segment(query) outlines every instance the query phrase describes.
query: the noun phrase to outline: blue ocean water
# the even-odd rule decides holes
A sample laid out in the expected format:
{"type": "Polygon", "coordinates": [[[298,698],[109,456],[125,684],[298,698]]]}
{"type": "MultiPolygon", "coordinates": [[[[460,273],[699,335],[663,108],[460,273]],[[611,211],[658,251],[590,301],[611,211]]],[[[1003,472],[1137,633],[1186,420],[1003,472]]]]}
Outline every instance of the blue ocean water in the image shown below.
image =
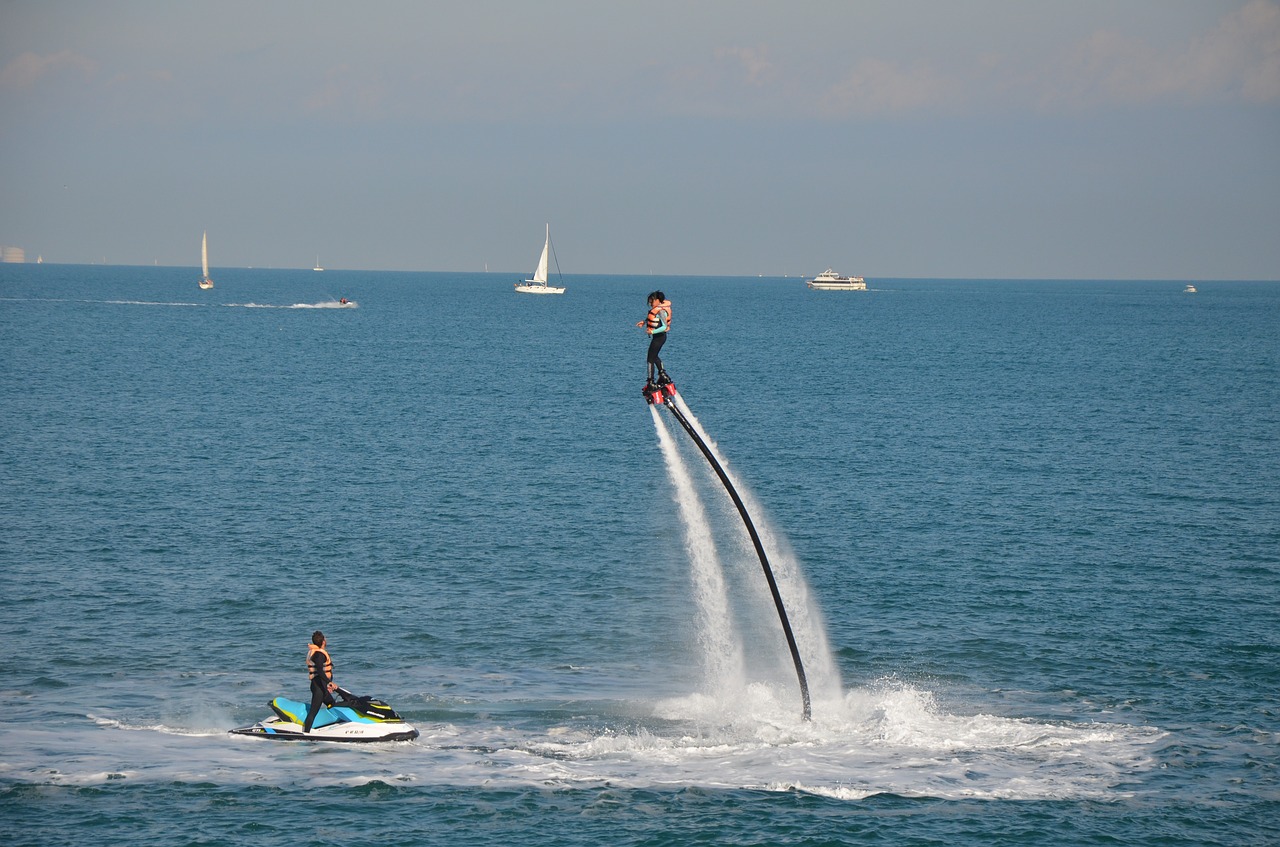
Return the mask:
{"type": "Polygon", "coordinates": [[[866,294],[810,292],[796,279],[569,276],[564,297],[517,296],[507,275],[225,269],[201,292],[190,269],[0,264],[0,423],[0,815],[9,844],[555,844],[1262,844],[1280,839],[1280,285],[1265,283],[1132,282],[872,280],[866,294]],[[415,742],[365,746],[271,743],[226,733],[268,715],[271,696],[305,697],[305,644],[314,628],[327,633],[341,684],[388,700],[423,733],[415,742]],[[687,407],[724,458],[766,536],[813,688],[813,721],[801,721],[798,688],[756,558],[723,491],[668,412],[643,403],[645,294],[657,287],[674,301],[673,332],[663,354],[687,407]]]}

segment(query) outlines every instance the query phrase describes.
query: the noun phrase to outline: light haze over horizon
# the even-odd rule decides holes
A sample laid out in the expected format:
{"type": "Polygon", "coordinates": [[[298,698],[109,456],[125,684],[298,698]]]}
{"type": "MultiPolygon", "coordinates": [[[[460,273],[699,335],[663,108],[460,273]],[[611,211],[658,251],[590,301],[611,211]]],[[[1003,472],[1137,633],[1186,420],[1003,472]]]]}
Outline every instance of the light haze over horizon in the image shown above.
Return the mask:
{"type": "Polygon", "coordinates": [[[201,232],[209,232],[211,265],[373,269],[529,273],[548,224],[564,274],[813,275],[828,267],[869,277],[1178,279],[1280,279],[1280,0],[974,0],[970,2],[659,2],[618,4],[574,0],[465,2],[40,2],[0,0],[0,242],[50,262],[198,266],[201,232]]]}

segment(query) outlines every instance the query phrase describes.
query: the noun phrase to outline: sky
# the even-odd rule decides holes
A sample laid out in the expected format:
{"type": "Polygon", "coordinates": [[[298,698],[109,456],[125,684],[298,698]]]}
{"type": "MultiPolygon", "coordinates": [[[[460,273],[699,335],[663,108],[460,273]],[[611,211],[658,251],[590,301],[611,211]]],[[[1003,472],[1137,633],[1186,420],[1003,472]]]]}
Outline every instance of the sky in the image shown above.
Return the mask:
{"type": "Polygon", "coordinates": [[[1280,0],[650,0],[634,3],[581,0],[269,0],[0,0],[0,244],[22,247],[31,261],[198,267],[201,232],[208,232],[211,265],[437,271],[532,272],[548,225],[563,274],[813,275],[829,267],[870,278],[1280,279],[1280,0]]]}

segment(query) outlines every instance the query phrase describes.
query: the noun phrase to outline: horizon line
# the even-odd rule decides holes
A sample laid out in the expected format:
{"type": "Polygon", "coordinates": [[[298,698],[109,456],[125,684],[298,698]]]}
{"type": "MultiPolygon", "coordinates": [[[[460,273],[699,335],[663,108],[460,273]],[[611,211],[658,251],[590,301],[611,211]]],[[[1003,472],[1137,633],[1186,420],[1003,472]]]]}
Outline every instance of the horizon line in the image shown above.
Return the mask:
{"type": "MultiPolygon", "coordinates": [[[[1253,277],[1249,278],[1171,277],[1148,277],[1012,276],[901,276],[860,274],[867,280],[898,281],[915,281],[922,280],[968,282],[974,281],[1047,282],[1280,282],[1280,278],[1253,277]]],[[[220,265],[219,270],[235,270],[305,271],[309,273],[329,272],[381,273],[462,274],[478,276],[505,276],[526,274],[524,270],[449,270],[374,268],[341,268],[327,267],[318,272],[313,267],[295,266],[247,265],[220,265]]],[[[602,273],[581,272],[561,275],[567,278],[624,278],[631,277],[715,279],[807,280],[814,278],[812,274],[728,274],[636,272],[628,273],[602,273]]],[[[178,270],[193,270],[197,275],[200,268],[189,265],[171,265],[95,262],[0,262],[0,267],[13,266],[37,266],[139,268],[178,270]]]]}

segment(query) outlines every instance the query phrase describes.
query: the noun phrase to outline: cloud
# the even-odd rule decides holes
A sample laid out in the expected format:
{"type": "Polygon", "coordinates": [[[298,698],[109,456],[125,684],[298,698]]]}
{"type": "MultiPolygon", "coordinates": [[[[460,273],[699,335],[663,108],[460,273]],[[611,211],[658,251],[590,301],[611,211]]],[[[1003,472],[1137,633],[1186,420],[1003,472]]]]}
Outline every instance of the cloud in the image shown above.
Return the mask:
{"type": "Polygon", "coordinates": [[[765,51],[721,50],[717,56],[738,58],[748,70],[748,78],[784,93],[772,102],[782,110],[798,110],[810,117],[833,119],[895,117],[966,111],[1018,111],[1065,112],[1156,104],[1181,105],[1214,101],[1268,103],[1280,102],[1280,1],[1253,0],[1223,15],[1214,25],[1173,45],[1154,45],[1145,33],[1133,34],[1101,29],[1053,51],[1028,57],[992,52],[913,58],[865,55],[822,79],[826,71],[764,61],[765,51]]]}
{"type": "Polygon", "coordinates": [[[864,58],[838,83],[828,89],[820,98],[820,109],[829,116],[841,117],[855,115],[900,114],[928,109],[954,101],[961,89],[961,84],[942,75],[927,65],[918,65],[910,68],[876,58],[864,58]]]}
{"type": "Polygon", "coordinates": [[[352,70],[351,65],[341,64],[326,71],[323,86],[306,98],[303,105],[306,111],[353,119],[371,119],[381,117],[386,96],[385,88],[376,80],[366,79],[352,70]]]}
{"type": "Polygon", "coordinates": [[[1227,89],[1237,91],[1245,99],[1257,102],[1272,102],[1280,99],[1280,4],[1256,0],[1225,19],[1216,30],[1196,46],[1196,51],[1208,74],[1218,75],[1227,89]]]}
{"type": "Polygon", "coordinates": [[[42,56],[32,52],[25,52],[9,62],[0,72],[0,88],[19,90],[30,88],[45,77],[64,71],[79,71],[87,81],[97,72],[97,64],[90,59],[67,50],[49,55],[42,56]]]}
{"type": "Polygon", "coordinates": [[[746,82],[753,86],[759,87],[770,81],[777,67],[768,59],[768,52],[766,48],[752,48],[730,47],[717,49],[714,56],[718,60],[733,59],[739,62],[745,74],[746,82]]]}
{"type": "Polygon", "coordinates": [[[911,65],[870,57],[861,59],[852,67],[841,68],[828,62],[774,62],[766,48],[720,47],[712,53],[713,61],[678,65],[666,73],[666,84],[653,102],[656,108],[687,114],[730,116],[761,115],[802,119],[823,119],[907,114],[945,104],[958,94],[959,85],[924,63],[911,65]]]}
{"type": "Polygon", "coordinates": [[[1269,0],[1255,0],[1225,16],[1214,29],[1175,49],[1158,50],[1142,40],[1110,31],[1098,31],[1068,50],[1062,58],[1032,76],[1039,106],[1046,109],[1145,104],[1171,101],[1244,100],[1262,103],[1280,101],[1280,6],[1269,0]]]}

